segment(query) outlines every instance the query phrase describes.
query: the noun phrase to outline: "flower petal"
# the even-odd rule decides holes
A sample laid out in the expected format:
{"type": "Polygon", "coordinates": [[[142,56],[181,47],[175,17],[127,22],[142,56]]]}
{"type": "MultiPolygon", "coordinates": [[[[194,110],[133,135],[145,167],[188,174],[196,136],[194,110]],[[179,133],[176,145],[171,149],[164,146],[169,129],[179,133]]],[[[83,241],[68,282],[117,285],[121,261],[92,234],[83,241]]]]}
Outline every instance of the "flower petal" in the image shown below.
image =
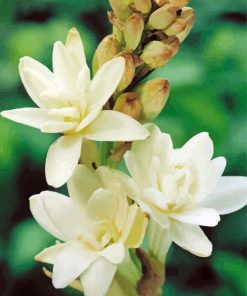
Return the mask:
{"type": "Polygon", "coordinates": [[[149,134],[147,130],[138,122],[132,118],[122,113],[115,111],[107,111],[105,110],[100,112],[96,119],[86,127],[83,131],[83,135],[87,138],[92,140],[101,141],[128,141],[145,139],[149,134]]]}
{"type": "Polygon", "coordinates": [[[69,193],[69,196],[79,205],[85,206],[89,199],[95,191],[99,188],[100,188],[100,184],[94,173],[88,168],[84,165],[79,164],[75,169],[73,174],[71,178],[69,179],[67,184],[69,193]]]}
{"type": "Polygon", "coordinates": [[[55,288],[65,288],[73,281],[96,260],[98,256],[96,252],[86,248],[80,243],[74,243],[67,245],[63,252],[58,255],[54,264],[53,270],[52,281],[55,288]]]}
{"type": "Polygon", "coordinates": [[[124,242],[126,248],[135,248],[139,247],[143,240],[148,222],[148,220],[142,212],[140,208],[135,204],[134,204],[129,207],[129,210],[127,218],[124,229],[123,228],[122,238],[124,242]]]}
{"type": "Polygon", "coordinates": [[[196,208],[181,212],[173,214],[170,214],[169,216],[181,222],[185,223],[212,227],[217,225],[220,220],[220,217],[216,210],[211,208],[204,208],[196,207],[196,208]]]}
{"type": "Polygon", "coordinates": [[[60,187],[71,177],[80,157],[82,142],[82,135],[68,135],[61,137],[50,146],[47,156],[45,169],[47,182],[50,185],[54,187],[60,187]]]}
{"type": "Polygon", "coordinates": [[[83,68],[87,66],[84,49],[82,41],[79,33],[76,29],[77,28],[72,28],[68,33],[66,41],[65,46],[69,53],[71,58],[73,61],[76,67],[78,67],[78,71],[83,68]]]}
{"type": "Polygon", "coordinates": [[[173,220],[171,224],[170,233],[172,238],[174,242],[182,248],[188,251],[197,256],[203,257],[207,257],[211,255],[212,251],[212,245],[211,243],[203,232],[200,227],[196,225],[192,225],[179,222],[173,220]]]}
{"type": "Polygon", "coordinates": [[[16,122],[29,126],[40,129],[43,124],[47,122],[47,121],[51,119],[49,118],[46,111],[42,109],[36,108],[19,108],[21,109],[16,109],[4,111],[0,112],[2,116],[16,122]]]}
{"type": "Polygon", "coordinates": [[[41,126],[41,131],[47,133],[60,133],[68,131],[73,129],[77,124],[78,123],[72,122],[54,121],[48,121],[41,126]]]}
{"type": "Polygon", "coordinates": [[[52,72],[46,67],[37,61],[33,59],[30,57],[24,57],[20,59],[19,67],[19,71],[21,79],[26,90],[28,94],[37,105],[37,106],[41,107],[45,107],[47,105],[41,100],[40,96],[41,92],[45,90],[48,87],[53,87],[54,85],[54,77],[52,72]]]}
{"type": "Polygon", "coordinates": [[[219,182],[216,186],[215,190],[208,197],[201,201],[200,205],[202,206],[214,208],[221,215],[228,214],[236,211],[244,207],[247,203],[247,177],[222,177],[219,182]]]}
{"type": "Polygon", "coordinates": [[[44,196],[48,196],[49,199],[52,196],[56,197],[60,199],[60,197],[62,202],[63,200],[63,195],[61,199],[61,194],[53,192],[46,191],[39,194],[31,196],[29,200],[30,202],[30,209],[32,214],[35,219],[40,225],[42,227],[51,234],[55,237],[61,240],[65,241],[69,239],[69,237],[65,234],[63,232],[59,227],[59,225],[56,225],[52,219],[47,210],[44,200],[44,196]]]}
{"type": "Polygon", "coordinates": [[[109,290],[117,268],[117,266],[111,263],[102,257],[96,261],[84,272],[83,273],[80,278],[83,286],[84,292],[86,296],[103,296],[107,295],[107,291],[109,290]]]}
{"type": "Polygon", "coordinates": [[[94,77],[91,83],[89,93],[89,105],[90,110],[97,108],[102,108],[114,92],[116,89],[122,77],[125,67],[125,61],[123,57],[119,57],[111,60],[102,65],[94,77]]]}
{"type": "Polygon", "coordinates": [[[106,259],[113,264],[118,264],[122,262],[124,258],[125,254],[125,248],[123,243],[122,242],[119,242],[112,244],[107,247],[98,253],[100,255],[106,259]]]}

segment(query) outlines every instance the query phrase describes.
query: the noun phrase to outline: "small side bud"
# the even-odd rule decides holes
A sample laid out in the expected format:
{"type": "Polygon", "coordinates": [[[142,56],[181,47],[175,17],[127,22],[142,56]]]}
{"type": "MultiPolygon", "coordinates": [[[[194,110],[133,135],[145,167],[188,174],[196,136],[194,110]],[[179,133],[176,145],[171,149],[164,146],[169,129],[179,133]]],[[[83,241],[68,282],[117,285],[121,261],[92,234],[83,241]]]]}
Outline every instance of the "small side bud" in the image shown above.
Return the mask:
{"type": "Polygon", "coordinates": [[[181,19],[185,20],[186,24],[187,24],[185,29],[183,31],[176,35],[177,37],[180,41],[182,43],[186,38],[189,34],[194,24],[195,20],[195,14],[194,9],[188,7],[184,7],[182,10],[181,15],[181,19]]]}
{"type": "Polygon", "coordinates": [[[124,33],[124,35],[126,43],[126,50],[128,51],[132,51],[136,49],[140,42],[142,35],[142,34],[144,27],[144,21],[140,13],[134,13],[128,18],[125,24],[124,33]]]}
{"type": "Polygon", "coordinates": [[[164,30],[164,33],[169,36],[172,36],[180,33],[184,31],[187,25],[186,21],[181,18],[176,18],[172,24],[164,30]]]}
{"type": "Polygon", "coordinates": [[[163,43],[169,45],[170,48],[172,52],[172,56],[174,56],[178,51],[180,46],[180,42],[178,38],[174,36],[170,37],[163,41],[163,43]]]}
{"type": "Polygon", "coordinates": [[[122,78],[118,86],[117,91],[117,92],[121,92],[122,91],[129,86],[133,79],[135,75],[135,63],[134,58],[132,55],[132,54],[126,52],[122,52],[117,55],[122,57],[125,58],[125,70],[123,74],[122,78]]]}
{"type": "Polygon", "coordinates": [[[116,16],[119,20],[124,21],[126,20],[131,13],[131,11],[128,6],[125,2],[124,0],[109,0],[110,5],[116,16]]]}
{"type": "Polygon", "coordinates": [[[117,99],[113,110],[118,111],[130,116],[135,119],[138,120],[139,120],[141,112],[141,104],[136,93],[134,92],[126,92],[119,96],[117,99]]]}
{"type": "Polygon", "coordinates": [[[154,79],[145,82],[139,85],[135,90],[140,100],[141,104],[141,114],[140,121],[143,122],[149,122],[154,120],[160,113],[164,107],[166,103],[169,96],[170,89],[168,81],[163,79],[154,79]]]}
{"type": "Polygon", "coordinates": [[[94,55],[93,62],[93,73],[95,74],[100,67],[105,63],[110,60],[117,54],[120,52],[120,45],[118,41],[115,36],[111,35],[110,35],[108,36],[107,36],[102,40],[98,46],[94,55]]]}
{"type": "Polygon", "coordinates": [[[147,44],[144,48],[142,53],[140,57],[143,61],[145,63],[150,67],[153,69],[163,66],[173,55],[173,52],[171,46],[160,41],[151,41],[151,42],[147,44]]]}
{"type": "Polygon", "coordinates": [[[134,4],[137,10],[139,10],[141,13],[146,14],[151,10],[152,6],[151,0],[134,0],[134,4]]]}
{"type": "Polygon", "coordinates": [[[169,4],[165,4],[165,5],[161,7],[152,13],[149,19],[148,26],[152,29],[164,29],[170,25],[176,18],[177,14],[176,15],[177,7],[174,6],[169,4]]]}

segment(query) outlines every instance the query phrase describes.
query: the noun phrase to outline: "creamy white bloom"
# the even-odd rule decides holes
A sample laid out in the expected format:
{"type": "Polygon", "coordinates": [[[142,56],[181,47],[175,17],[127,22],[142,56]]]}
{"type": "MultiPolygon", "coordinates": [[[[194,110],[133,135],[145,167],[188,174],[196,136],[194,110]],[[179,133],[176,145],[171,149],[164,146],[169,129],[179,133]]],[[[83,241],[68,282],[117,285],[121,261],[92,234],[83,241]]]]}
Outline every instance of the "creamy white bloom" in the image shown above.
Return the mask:
{"type": "Polygon", "coordinates": [[[217,225],[220,219],[219,215],[231,213],[245,206],[247,202],[247,183],[245,177],[221,177],[227,161],[223,157],[213,158],[213,143],[208,134],[204,132],[193,137],[181,149],[174,149],[170,136],[160,131],[155,125],[151,124],[146,126],[152,135],[144,141],[134,142],[132,149],[125,154],[125,160],[129,171],[136,183],[135,193],[136,201],[146,213],[150,215],[151,219],[149,244],[152,252],[162,259],[165,255],[172,241],[181,247],[198,256],[209,256],[212,251],[212,245],[198,225],[211,227],[217,225]],[[156,244],[159,236],[163,238],[159,245],[156,244]]]}
{"type": "Polygon", "coordinates": [[[139,207],[135,204],[129,204],[126,195],[122,189],[114,170],[104,167],[99,167],[94,173],[84,165],[78,165],[68,183],[68,187],[70,198],[55,192],[45,191],[30,198],[30,205],[31,211],[34,217],[40,225],[63,243],[59,243],[54,246],[48,248],[36,256],[37,260],[54,265],[52,279],[53,283],[56,288],[63,288],[67,286],[77,278],[80,278],[84,292],[86,296],[102,296],[106,294],[110,286],[118,265],[124,260],[126,250],[130,248],[136,248],[140,246],[144,236],[147,224],[147,219],[139,207]]]}
{"type": "Polygon", "coordinates": [[[116,58],[103,65],[98,71],[92,81],[90,81],[90,72],[86,62],[83,45],[79,34],[75,28],[69,31],[65,45],[59,41],[54,44],[53,53],[53,73],[43,65],[37,61],[29,57],[24,57],[20,59],[19,70],[21,78],[26,90],[29,95],[39,108],[25,108],[3,111],[1,115],[14,121],[39,129],[43,132],[52,133],[64,133],[56,142],[52,144],[48,152],[46,163],[46,176],[48,184],[58,187],[64,184],[71,176],[79,160],[83,138],[99,141],[129,141],[143,139],[148,136],[147,130],[139,123],[130,117],[122,113],[114,111],[102,110],[103,107],[115,90],[121,79],[125,66],[125,60],[121,57],[116,58]]]}

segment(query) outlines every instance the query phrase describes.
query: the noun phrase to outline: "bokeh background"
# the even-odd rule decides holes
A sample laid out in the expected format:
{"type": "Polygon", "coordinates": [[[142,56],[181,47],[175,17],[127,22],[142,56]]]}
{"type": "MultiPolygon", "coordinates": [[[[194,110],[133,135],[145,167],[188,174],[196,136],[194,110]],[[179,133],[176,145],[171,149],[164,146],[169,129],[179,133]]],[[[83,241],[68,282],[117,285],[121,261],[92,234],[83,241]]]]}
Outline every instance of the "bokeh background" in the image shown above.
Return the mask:
{"type": "MultiPolygon", "coordinates": [[[[247,122],[246,117],[246,32],[245,0],[220,0],[214,1],[192,0],[190,6],[196,8],[197,18],[195,26],[189,38],[185,41],[176,57],[163,68],[153,73],[152,76],[160,76],[170,80],[171,92],[168,104],[156,122],[162,130],[171,134],[177,146],[182,144],[193,135],[201,131],[208,131],[215,142],[215,156],[224,155],[228,161],[225,175],[245,175],[247,122]]],[[[0,117],[0,295],[9,296],[42,296],[79,295],[72,290],[56,291],[41,270],[41,265],[32,260],[35,254],[53,243],[54,239],[39,227],[30,215],[28,197],[48,188],[44,174],[44,166],[47,149],[54,139],[54,135],[42,134],[37,130],[16,124],[0,117]]],[[[109,8],[106,0],[32,0],[28,1],[2,0],[0,6],[0,111],[18,107],[33,106],[21,83],[18,73],[18,61],[21,56],[29,55],[50,66],[52,46],[55,40],[64,40],[68,29],[75,26],[79,29],[84,42],[88,61],[92,61],[92,56],[97,44],[112,29],[108,23],[106,12],[109,8]]],[[[187,295],[196,295],[237,296],[246,295],[246,212],[245,209],[222,218],[222,222],[214,229],[204,228],[214,245],[214,254],[209,258],[198,258],[176,247],[170,250],[167,266],[167,276],[164,294],[168,296],[187,295]]]]}

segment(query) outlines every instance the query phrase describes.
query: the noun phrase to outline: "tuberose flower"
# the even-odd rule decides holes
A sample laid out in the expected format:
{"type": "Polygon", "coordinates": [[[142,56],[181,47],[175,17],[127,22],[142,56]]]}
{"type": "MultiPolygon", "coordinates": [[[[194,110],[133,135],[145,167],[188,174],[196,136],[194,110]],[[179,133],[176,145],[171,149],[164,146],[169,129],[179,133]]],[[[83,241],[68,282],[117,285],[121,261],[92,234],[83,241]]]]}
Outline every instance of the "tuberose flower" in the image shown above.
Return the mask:
{"type": "Polygon", "coordinates": [[[212,251],[212,245],[199,226],[216,226],[220,219],[220,215],[231,213],[245,206],[247,202],[247,183],[245,177],[221,177],[227,163],[224,157],[213,158],[213,143],[207,132],[200,133],[193,137],[181,149],[174,149],[172,141],[169,135],[161,132],[157,126],[151,124],[146,126],[152,135],[147,140],[134,142],[131,151],[126,152],[125,159],[128,169],[135,181],[139,191],[136,195],[136,201],[151,218],[149,241],[150,252],[159,259],[163,261],[172,241],[181,247],[198,256],[209,256],[212,251]]]}
{"type": "Polygon", "coordinates": [[[83,165],[78,165],[68,183],[68,187],[70,198],[55,192],[45,191],[30,198],[30,205],[31,211],[34,217],[41,226],[62,242],[46,249],[36,256],[36,260],[46,263],[54,265],[52,278],[53,284],[56,288],[63,288],[67,286],[76,279],[80,278],[84,292],[86,296],[106,295],[118,266],[124,259],[126,251],[130,248],[136,248],[140,246],[144,236],[147,224],[147,219],[139,207],[134,203],[129,205],[126,195],[122,189],[114,170],[104,167],[99,167],[94,173],[83,165]]]}
{"type": "Polygon", "coordinates": [[[25,57],[21,58],[19,66],[20,75],[23,83],[29,95],[39,108],[25,108],[3,111],[1,115],[14,121],[39,129],[43,132],[52,133],[63,133],[64,135],[51,145],[48,152],[46,162],[46,176],[48,184],[58,187],[64,184],[71,176],[79,160],[83,138],[98,141],[129,141],[143,139],[148,136],[147,130],[139,123],[132,118],[126,115],[116,111],[106,110],[102,110],[104,105],[112,95],[121,79],[125,66],[125,60],[121,57],[116,58],[104,64],[98,71],[91,82],[90,79],[90,72],[86,62],[83,46],[79,33],[76,29],[71,29],[68,34],[65,46],[59,41],[54,44],[53,55],[53,73],[46,67],[37,61],[29,57],[25,57]]]}

